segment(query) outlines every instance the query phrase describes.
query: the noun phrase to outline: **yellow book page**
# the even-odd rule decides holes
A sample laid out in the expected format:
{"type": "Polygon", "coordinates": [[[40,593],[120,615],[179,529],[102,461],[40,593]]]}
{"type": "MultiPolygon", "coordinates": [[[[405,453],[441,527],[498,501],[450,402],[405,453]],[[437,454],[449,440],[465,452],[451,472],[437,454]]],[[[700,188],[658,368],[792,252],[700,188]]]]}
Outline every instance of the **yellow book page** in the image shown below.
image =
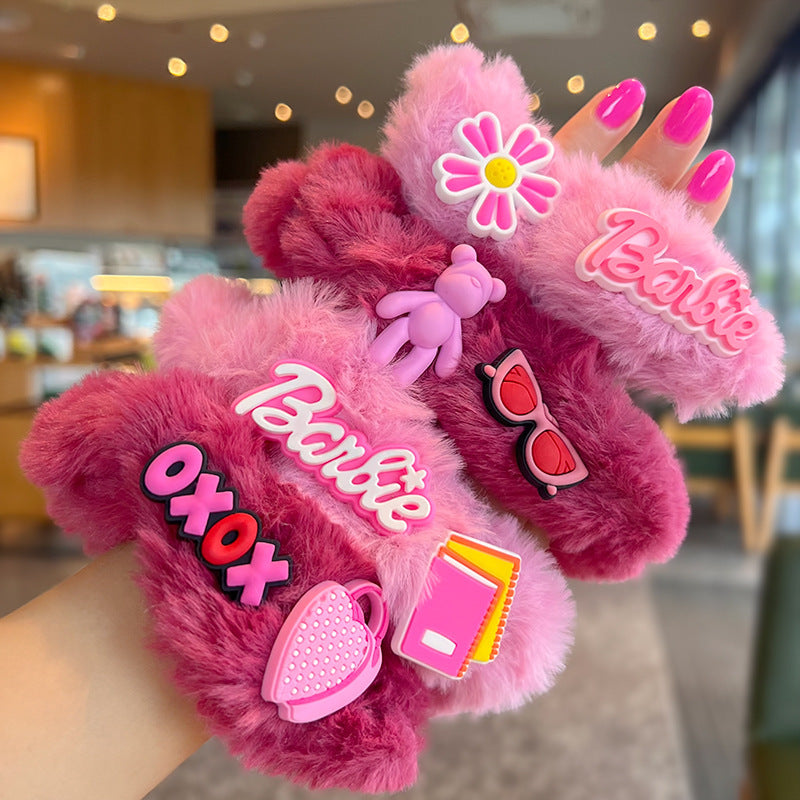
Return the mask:
{"type": "Polygon", "coordinates": [[[520,567],[520,559],[518,555],[492,546],[461,534],[451,534],[447,544],[447,548],[460,555],[478,568],[494,577],[504,585],[498,602],[487,621],[480,639],[471,660],[481,662],[491,661],[497,654],[505,623],[513,597],[520,567]]]}

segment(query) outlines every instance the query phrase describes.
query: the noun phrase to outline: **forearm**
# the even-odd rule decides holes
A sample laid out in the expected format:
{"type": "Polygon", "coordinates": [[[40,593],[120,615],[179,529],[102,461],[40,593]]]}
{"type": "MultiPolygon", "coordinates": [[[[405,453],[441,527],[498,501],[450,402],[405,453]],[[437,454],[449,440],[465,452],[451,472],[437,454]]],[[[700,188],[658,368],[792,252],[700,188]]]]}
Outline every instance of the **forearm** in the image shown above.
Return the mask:
{"type": "Polygon", "coordinates": [[[61,800],[83,800],[87,797],[102,797],[106,800],[139,800],[208,738],[191,703],[180,695],[166,677],[164,665],[144,645],[147,621],[143,600],[130,575],[134,565],[133,548],[128,544],[107,554],[54,588],[0,621],[0,782],[4,796],[34,800],[57,797],[61,800]]]}

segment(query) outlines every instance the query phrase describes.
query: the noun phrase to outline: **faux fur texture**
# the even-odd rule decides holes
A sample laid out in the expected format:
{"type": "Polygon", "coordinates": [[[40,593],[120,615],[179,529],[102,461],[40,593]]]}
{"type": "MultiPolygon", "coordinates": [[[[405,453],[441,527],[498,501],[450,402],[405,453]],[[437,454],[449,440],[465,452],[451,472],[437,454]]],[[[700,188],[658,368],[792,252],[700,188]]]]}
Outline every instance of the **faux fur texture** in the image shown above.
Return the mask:
{"type": "Polygon", "coordinates": [[[670,255],[706,275],[720,268],[739,269],[682,200],[621,167],[603,170],[594,160],[557,154],[549,172],[563,184],[554,215],[501,244],[467,235],[464,210],[436,200],[431,165],[452,146],[452,131],[458,120],[483,110],[495,111],[506,134],[528,119],[526,88],[517,67],[505,58],[488,62],[471,46],[436,49],[417,63],[386,129],[385,160],[349,146],[319,148],[303,163],[289,162],[265,171],[245,210],[246,233],[255,252],[281,276],[298,279],[271,297],[253,297],[245,287],[209,277],[196,279],[166,305],[155,346],[160,368],[151,375],[97,374],[42,408],[22,452],[22,467],[45,492],[51,514],[67,531],[82,535],[87,553],[100,553],[124,541],[136,541],[142,570],[138,578],[153,616],[153,647],[171,658],[178,686],[194,698],[211,731],[223,738],[246,765],[319,788],[336,787],[373,792],[398,790],[414,782],[425,720],[431,715],[510,709],[550,687],[569,647],[573,607],[566,586],[552,559],[517,521],[543,528],[561,567],[572,576],[624,579],[673,554],[685,533],[689,504],[674,452],[654,423],[631,403],[625,389],[640,388],[670,397],[683,417],[765,399],[780,386],[782,344],[770,316],[756,307],[762,325],[741,355],[727,359],[618,297],[576,278],[574,259],[596,235],[595,218],[610,206],[631,206],[656,216],[670,231],[670,255]],[[349,706],[317,722],[299,725],[279,720],[275,706],[260,699],[260,686],[269,650],[287,614],[305,591],[320,581],[365,578],[380,583],[390,609],[390,632],[413,605],[434,551],[452,529],[520,553],[522,571],[499,654],[492,664],[473,664],[463,680],[455,682],[396,657],[385,644],[383,669],[371,687],[349,706]],[[342,405],[338,415],[376,447],[411,446],[428,472],[427,492],[436,510],[431,524],[407,535],[383,536],[229,406],[236,397],[269,381],[271,366],[285,358],[309,362],[332,378],[342,405]],[[221,593],[215,578],[139,489],[141,468],[158,449],[177,440],[194,440],[209,453],[209,467],[220,472],[294,563],[293,580],[257,608],[239,606],[221,593]],[[385,322],[375,320],[374,306],[388,291],[429,288],[448,264],[453,244],[471,242],[485,267],[508,286],[507,298],[463,322],[463,358],[455,376],[443,382],[429,372],[408,390],[371,362],[367,348],[385,322]],[[502,427],[488,415],[473,368],[515,346],[523,350],[542,388],[544,401],[589,468],[589,479],[545,501],[520,473],[512,452],[520,430],[502,427]],[[496,512],[481,499],[484,491],[514,516],[496,512]],[[471,491],[460,476],[464,463],[477,488],[471,491]]]}
{"type": "Polygon", "coordinates": [[[304,726],[279,720],[275,706],[260,699],[261,682],[269,650],[286,615],[301,595],[320,580],[376,579],[374,561],[293,487],[277,480],[264,439],[229,411],[230,396],[216,379],[182,369],[148,375],[108,373],[87,378],[80,386],[48,404],[23,448],[22,463],[29,476],[45,490],[55,520],[73,532],[83,531],[87,550],[96,554],[126,539],[136,539],[142,571],[138,579],[153,619],[154,648],[172,657],[176,681],[195,701],[211,732],[224,739],[245,764],[317,787],[341,786],[360,791],[394,791],[415,781],[417,753],[423,745],[422,728],[433,699],[411,667],[385,649],[381,676],[363,696],[337,714],[304,726]],[[162,507],[144,498],[138,488],[139,473],[150,456],[161,447],[181,438],[195,441],[207,450],[210,468],[224,473],[227,484],[238,489],[241,506],[259,515],[265,534],[280,541],[282,553],[292,555],[296,567],[291,585],[270,590],[267,602],[255,609],[237,605],[221,592],[214,577],[195,556],[193,544],[178,540],[173,529],[164,522],[162,507]],[[50,425],[57,417],[70,422],[81,443],[64,435],[69,425],[50,425]],[[97,430],[88,411],[100,408],[106,424],[97,430]],[[128,501],[127,509],[118,507],[119,497],[128,501]],[[81,527],[80,509],[89,514],[81,527]]]}
{"type": "Polygon", "coordinates": [[[520,124],[533,121],[546,136],[549,125],[528,115],[529,94],[517,66],[508,58],[485,59],[480,51],[469,45],[438,47],[418,59],[406,77],[404,94],[394,104],[384,131],[383,155],[398,171],[409,206],[450,241],[473,244],[481,260],[491,253],[502,256],[534,304],[548,314],[585,330],[600,339],[606,357],[628,389],[642,389],[673,401],[680,419],[720,412],[731,404],[751,405],[773,397],[783,383],[783,341],[770,314],[753,299],[751,311],[759,318],[759,329],[738,355],[728,358],[716,356],[706,345],[629,302],[623,295],[606,291],[593,282],[583,283],[575,273],[575,260],[582,250],[599,236],[595,223],[604,210],[621,207],[637,209],[658,219],[669,233],[668,256],[706,276],[723,268],[747,277],[713,235],[707,222],[689,210],[683,192],[665,192],[648,177],[622,165],[602,167],[595,159],[558,152],[545,172],[560,181],[562,191],[550,216],[533,224],[521,221],[515,234],[505,242],[474,238],[465,227],[472,200],[449,206],[437,199],[432,166],[441,154],[457,150],[452,134],[457,122],[485,110],[497,114],[505,138],[520,124]]]}
{"type": "Polygon", "coordinates": [[[449,440],[435,426],[432,410],[400,388],[388,372],[373,366],[366,352],[376,330],[364,313],[345,302],[341,292],[328,284],[303,280],[287,284],[280,293],[267,297],[253,297],[245,287],[204,276],[192,282],[166,306],[154,345],[159,362],[166,367],[183,366],[214,377],[228,386],[232,398],[269,380],[269,369],[276,360],[290,356],[311,363],[332,377],[343,406],[341,417],[352,427],[362,431],[374,447],[402,444],[413,448],[430,474],[429,495],[436,511],[434,522],[410,535],[387,537],[380,535],[291,460],[277,452],[271,461],[283,479],[297,486],[321,508],[326,517],[339,523],[373,559],[395,623],[411,610],[436,548],[452,529],[522,554],[525,574],[518,587],[500,654],[489,668],[476,664],[459,683],[422,669],[423,681],[443,694],[437,706],[452,712],[498,710],[515,707],[532,695],[547,690],[562,667],[571,629],[572,605],[563,580],[548,554],[543,554],[513,520],[493,514],[466,489],[460,476],[462,463],[449,440]],[[198,342],[188,321],[203,318],[205,338],[198,342]]]}
{"type": "Polygon", "coordinates": [[[461,461],[424,404],[408,396],[385,371],[373,368],[365,353],[375,327],[361,310],[344,307],[340,294],[323,285],[300,281],[269,298],[252,296],[244,286],[205,276],[191,283],[166,305],[155,345],[161,368],[149,376],[108,373],[92,376],[43,408],[22,451],[23,468],[44,489],[53,518],[70,532],[83,534],[87,552],[99,553],[123,541],[136,540],[142,569],[139,579],[154,618],[153,645],[173,659],[177,684],[194,698],[209,726],[250,766],[320,788],[337,786],[362,791],[396,791],[414,782],[423,721],[432,713],[482,712],[514,707],[550,686],[569,648],[573,607],[566,586],[551,557],[520,531],[516,520],[493,513],[460,482],[461,461]],[[316,723],[297,725],[279,720],[274,706],[260,699],[261,680],[271,644],[295,600],[320,580],[366,578],[380,583],[391,610],[390,631],[414,601],[436,546],[451,529],[497,543],[522,555],[522,571],[499,656],[492,664],[474,664],[463,681],[451,681],[396,657],[385,644],[383,669],[369,690],[351,705],[316,723]],[[305,360],[332,376],[342,404],[341,419],[364,433],[375,448],[395,443],[413,447],[429,472],[435,519],[429,527],[406,536],[384,537],[297,466],[246,417],[237,417],[229,407],[237,396],[270,380],[270,366],[284,357],[305,360]],[[290,586],[271,589],[266,603],[257,609],[238,606],[221,593],[214,578],[164,520],[162,507],[141,495],[138,476],[152,453],[177,439],[195,441],[209,453],[209,465],[239,492],[240,506],[258,514],[266,534],[281,541],[280,553],[292,555],[295,567],[290,586]]]}
{"type": "MultiPolygon", "coordinates": [[[[508,262],[494,251],[485,251],[483,264],[509,288],[505,299],[463,322],[464,353],[457,373],[445,381],[428,372],[409,390],[425,401],[462,453],[469,472],[496,501],[528,523],[543,528],[563,569],[572,576],[622,580],[637,574],[651,561],[663,561],[673,555],[684,535],[689,514],[688,499],[674,451],[650,418],[631,404],[596,337],[541,311],[521,288],[508,262]],[[560,491],[554,499],[544,501],[518,470],[513,450],[520,429],[503,428],[487,414],[474,368],[478,362],[490,362],[511,347],[520,347],[528,358],[541,385],[545,402],[586,463],[590,476],[583,484],[560,491]]],[[[428,290],[448,262],[452,245],[435,233],[425,220],[406,211],[397,175],[385,161],[358,148],[346,146],[317,148],[303,166],[289,162],[265,171],[245,210],[246,231],[252,248],[280,276],[304,275],[340,286],[351,308],[362,308],[373,315],[376,302],[388,292],[400,289],[428,290]]]]}

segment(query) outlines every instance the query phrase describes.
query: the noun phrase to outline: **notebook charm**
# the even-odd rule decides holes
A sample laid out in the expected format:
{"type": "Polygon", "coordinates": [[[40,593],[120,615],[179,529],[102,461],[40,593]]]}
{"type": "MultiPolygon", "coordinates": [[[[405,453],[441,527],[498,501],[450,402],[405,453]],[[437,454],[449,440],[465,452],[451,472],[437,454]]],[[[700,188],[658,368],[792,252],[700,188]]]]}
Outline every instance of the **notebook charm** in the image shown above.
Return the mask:
{"type": "Polygon", "coordinates": [[[472,661],[485,662],[493,660],[498,652],[520,570],[520,557],[515,554],[457,533],[452,533],[445,544],[440,546],[430,565],[429,570],[413,611],[396,630],[391,645],[395,653],[414,662],[454,679],[463,677],[472,661]]]}

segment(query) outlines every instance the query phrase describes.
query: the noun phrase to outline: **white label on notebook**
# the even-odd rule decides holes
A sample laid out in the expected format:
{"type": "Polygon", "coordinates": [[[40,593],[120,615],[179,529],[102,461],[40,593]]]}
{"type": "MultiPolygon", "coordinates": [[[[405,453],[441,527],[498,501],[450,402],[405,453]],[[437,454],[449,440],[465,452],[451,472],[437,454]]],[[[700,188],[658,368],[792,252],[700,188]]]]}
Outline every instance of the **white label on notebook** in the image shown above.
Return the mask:
{"type": "Polygon", "coordinates": [[[426,629],[420,641],[428,647],[449,656],[455,651],[456,643],[443,635],[430,629],[426,629]]]}

